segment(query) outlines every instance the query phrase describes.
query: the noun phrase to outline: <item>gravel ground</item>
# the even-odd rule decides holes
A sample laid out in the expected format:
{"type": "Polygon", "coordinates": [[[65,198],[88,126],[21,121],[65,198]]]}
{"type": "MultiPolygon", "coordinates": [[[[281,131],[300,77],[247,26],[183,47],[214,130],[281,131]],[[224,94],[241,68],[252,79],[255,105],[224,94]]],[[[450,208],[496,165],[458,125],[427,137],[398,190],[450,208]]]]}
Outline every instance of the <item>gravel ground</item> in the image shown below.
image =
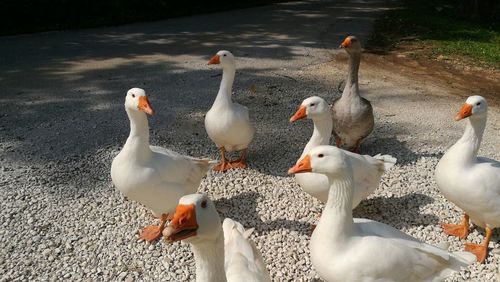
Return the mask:
{"type": "MultiPolygon", "coordinates": [[[[169,245],[162,241],[150,245],[136,240],[143,225],[156,222],[149,212],[137,203],[126,200],[114,189],[109,173],[112,159],[118,153],[128,134],[128,121],[122,105],[127,89],[135,86],[145,88],[158,114],[150,119],[152,144],[164,146],[189,155],[217,158],[217,152],[204,131],[203,115],[210,107],[217,92],[221,72],[205,65],[209,57],[219,49],[230,49],[239,57],[234,99],[249,107],[257,132],[250,149],[250,169],[209,175],[203,181],[199,190],[210,195],[223,216],[240,221],[246,227],[256,227],[252,237],[262,252],[274,281],[314,281],[318,278],[310,263],[308,245],[310,228],[322,208],[320,203],[303,192],[286,172],[299,156],[312,131],[311,122],[288,123],[289,118],[304,98],[317,94],[329,101],[339,95],[337,87],[345,76],[345,62],[336,60],[337,51],[330,50],[340,42],[340,30],[347,29],[361,36],[369,31],[368,11],[360,10],[356,3],[301,2],[123,27],[0,38],[0,52],[11,55],[1,63],[0,164],[0,281],[42,280],[137,281],[179,281],[194,280],[195,266],[188,244],[179,243],[169,245]],[[297,31],[286,28],[291,22],[297,26],[297,31]]],[[[368,154],[385,153],[398,158],[398,164],[385,175],[380,188],[355,210],[355,215],[387,223],[431,244],[449,245],[451,251],[463,250],[464,240],[444,236],[439,222],[458,222],[462,212],[438,193],[433,175],[435,166],[442,155],[462,134],[464,123],[452,120],[467,95],[480,93],[457,93],[446,85],[427,81],[424,76],[407,75],[362,64],[360,78],[362,92],[374,105],[376,128],[362,148],[368,154]]],[[[493,236],[491,253],[485,264],[475,264],[452,277],[450,281],[493,281],[498,278],[500,258],[499,230],[493,236]]],[[[490,106],[488,122],[480,154],[500,160],[500,108],[490,106]]],[[[484,237],[484,229],[474,229],[466,240],[480,242],[484,237]]],[[[382,4],[374,2],[371,7],[384,8],[382,4]]]]}

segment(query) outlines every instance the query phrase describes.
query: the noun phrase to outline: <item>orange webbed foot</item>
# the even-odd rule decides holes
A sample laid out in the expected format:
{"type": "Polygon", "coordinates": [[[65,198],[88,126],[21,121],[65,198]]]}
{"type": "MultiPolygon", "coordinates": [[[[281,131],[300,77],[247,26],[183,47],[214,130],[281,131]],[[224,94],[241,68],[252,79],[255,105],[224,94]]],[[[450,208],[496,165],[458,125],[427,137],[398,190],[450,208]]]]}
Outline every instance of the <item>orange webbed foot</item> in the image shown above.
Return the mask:
{"type": "Polygon", "coordinates": [[[233,161],[230,163],[232,167],[232,168],[236,168],[243,169],[247,168],[247,165],[245,161],[242,161],[241,159],[239,160],[233,161]]]}
{"type": "Polygon", "coordinates": [[[482,244],[466,243],[465,244],[465,251],[473,253],[476,257],[478,262],[483,264],[486,259],[488,252],[488,247],[482,244]]]}
{"type": "Polygon", "coordinates": [[[139,238],[140,240],[144,240],[150,242],[152,242],[160,238],[162,234],[163,228],[160,227],[162,226],[146,226],[142,232],[139,238]]]}
{"type": "Polygon", "coordinates": [[[162,232],[165,227],[166,222],[172,218],[172,216],[171,215],[167,213],[166,215],[165,213],[160,215],[160,224],[157,226],[146,226],[142,232],[139,238],[140,240],[144,240],[150,242],[150,243],[160,238],[162,234],[162,232]]]}
{"type": "Polygon", "coordinates": [[[216,165],[213,167],[213,171],[222,172],[224,172],[234,167],[233,166],[230,162],[225,161],[227,162],[221,162],[216,165]]]}
{"type": "Polygon", "coordinates": [[[461,239],[463,239],[467,238],[469,232],[468,228],[469,227],[462,224],[447,224],[445,223],[441,224],[442,227],[445,234],[458,237],[461,239]]]}

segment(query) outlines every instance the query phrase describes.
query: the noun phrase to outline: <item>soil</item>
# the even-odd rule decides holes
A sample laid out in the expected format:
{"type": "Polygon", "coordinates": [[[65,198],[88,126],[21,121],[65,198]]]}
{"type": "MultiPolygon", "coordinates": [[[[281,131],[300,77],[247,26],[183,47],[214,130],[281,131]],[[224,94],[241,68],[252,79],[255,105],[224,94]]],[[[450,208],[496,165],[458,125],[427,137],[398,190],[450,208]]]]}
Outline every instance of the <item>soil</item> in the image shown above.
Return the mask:
{"type": "MultiPolygon", "coordinates": [[[[420,43],[405,42],[397,45],[397,47],[389,51],[377,49],[367,49],[364,54],[363,63],[365,68],[377,70],[383,69],[390,72],[408,77],[414,77],[414,81],[428,81],[449,88],[449,92],[464,98],[473,95],[480,95],[486,98],[490,105],[500,105],[500,69],[496,69],[492,67],[485,66],[464,57],[448,57],[441,55],[433,55],[431,51],[431,46],[420,43]]],[[[338,60],[345,60],[346,58],[340,54],[338,60]]]]}

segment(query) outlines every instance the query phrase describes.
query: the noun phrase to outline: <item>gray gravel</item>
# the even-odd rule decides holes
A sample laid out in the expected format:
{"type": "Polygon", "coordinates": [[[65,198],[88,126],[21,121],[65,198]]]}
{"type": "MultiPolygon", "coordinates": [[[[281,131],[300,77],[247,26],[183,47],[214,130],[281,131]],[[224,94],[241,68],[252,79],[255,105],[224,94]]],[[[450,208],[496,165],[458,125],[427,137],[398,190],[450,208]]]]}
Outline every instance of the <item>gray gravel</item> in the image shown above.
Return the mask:
{"type": "MultiPolygon", "coordinates": [[[[200,190],[211,195],[221,213],[241,222],[246,228],[256,227],[252,236],[263,255],[274,281],[312,281],[318,278],[310,263],[308,245],[310,228],[322,208],[320,203],[302,191],[286,171],[298,158],[312,131],[312,124],[307,121],[291,124],[287,121],[304,98],[317,94],[329,101],[338,96],[337,86],[345,76],[345,63],[331,59],[339,51],[332,51],[347,30],[362,37],[369,32],[370,20],[377,8],[385,7],[383,3],[361,4],[357,2],[299,2],[238,11],[120,27],[0,38],[0,53],[9,54],[0,65],[0,149],[0,281],[51,280],[185,281],[194,279],[195,265],[188,245],[181,243],[169,245],[162,241],[152,245],[137,241],[140,228],[156,221],[144,207],[123,198],[113,187],[109,173],[112,158],[118,153],[128,134],[128,122],[123,106],[123,97],[129,88],[136,86],[146,90],[157,113],[150,121],[152,144],[164,146],[193,156],[218,158],[216,150],[206,135],[203,125],[204,114],[210,107],[217,92],[221,71],[206,67],[206,61],[219,49],[230,49],[239,57],[234,99],[249,107],[257,129],[256,137],[250,149],[250,169],[210,175],[203,181],[200,190]]],[[[453,117],[469,93],[458,93],[447,86],[430,83],[422,76],[415,78],[368,67],[361,64],[360,80],[362,93],[373,102],[376,120],[375,130],[362,147],[364,152],[373,155],[380,152],[398,157],[398,164],[385,175],[380,188],[355,210],[355,215],[387,223],[431,244],[449,245],[451,251],[462,250],[464,241],[445,236],[439,226],[440,222],[459,222],[461,211],[441,196],[434,181],[434,168],[440,157],[462,134],[463,122],[454,122],[453,117]]],[[[499,233],[497,229],[490,245],[493,249],[485,265],[475,264],[452,277],[450,281],[491,281],[498,278],[500,255],[499,233]]],[[[485,137],[479,154],[500,160],[500,108],[491,105],[485,137]]],[[[480,242],[484,237],[484,229],[473,229],[467,241],[480,242]]]]}

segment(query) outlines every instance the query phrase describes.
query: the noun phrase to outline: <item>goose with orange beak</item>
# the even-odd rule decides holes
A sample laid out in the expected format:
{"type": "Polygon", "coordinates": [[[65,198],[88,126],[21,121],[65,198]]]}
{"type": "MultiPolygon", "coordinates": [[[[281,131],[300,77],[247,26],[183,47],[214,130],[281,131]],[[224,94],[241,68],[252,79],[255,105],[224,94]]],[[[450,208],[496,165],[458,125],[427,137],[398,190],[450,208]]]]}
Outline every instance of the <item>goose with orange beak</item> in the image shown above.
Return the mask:
{"type": "Polygon", "coordinates": [[[139,238],[148,241],[153,241],[159,238],[168,218],[174,213],[177,202],[183,195],[196,192],[201,181],[210,167],[211,162],[207,159],[196,159],[182,155],[164,148],[149,145],[149,129],[147,115],[153,115],[154,111],[144,90],[139,88],[132,88],[127,93],[125,100],[125,109],[130,121],[130,133],[125,144],[120,152],[114,159],[111,166],[111,177],[115,187],[127,197],[142,204],[151,210],[156,217],[160,218],[160,224],[156,226],[147,226],[139,238]]]}
{"type": "Polygon", "coordinates": [[[231,98],[232,94],[232,86],[234,81],[236,68],[235,59],[232,53],[228,51],[222,50],[212,57],[208,63],[210,65],[220,65],[223,70],[222,80],[220,86],[217,96],[211,108],[207,113],[205,117],[205,128],[210,139],[214,142],[218,149],[222,160],[212,169],[216,171],[223,172],[229,169],[243,169],[247,167],[248,146],[253,139],[255,130],[250,121],[248,108],[240,104],[233,102],[231,98]],[[226,158],[226,152],[240,151],[240,157],[236,160],[231,161],[226,158]]]}
{"type": "Polygon", "coordinates": [[[361,144],[366,137],[373,131],[374,125],[374,117],[371,102],[360,96],[358,77],[358,73],[362,49],[359,40],[354,36],[348,36],[340,45],[347,53],[349,57],[349,63],[348,74],[343,92],[341,97],[333,101],[332,109],[333,125],[333,132],[337,147],[343,148],[360,154],[361,148],[361,144]]]}
{"type": "Polygon", "coordinates": [[[354,186],[353,175],[354,171],[351,161],[345,151],[333,146],[318,146],[313,149],[288,170],[289,174],[309,173],[310,172],[324,174],[328,179],[330,185],[328,199],[318,224],[312,234],[309,247],[311,262],[317,272],[322,279],[329,282],[336,281],[442,281],[448,276],[475,261],[475,256],[466,252],[451,253],[425,243],[390,226],[371,220],[352,217],[352,205],[354,186]]]}
{"type": "Polygon", "coordinates": [[[466,122],[464,134],[443,156],[436,167],[435,174],[436,181],[441,193],[448,199],[464,211],[464,215],[460,224],[442,224],[443,229],[446,234],[466,239],[469,233],[469,220],[486,230],[486,236],[482,244],[465,243],[465,250],[475,254],[479,262],[484,262],[487,257],[489,244],[493,229],[500,227],[500,162],[492,159],[477,156],[486,125],[487,115],[487,102],[482,96],[470,96],[454,118],[458,121],[465,118],[466,122]]]}
{"type": "MultiPolygon", "coordinates": [[[[377,155],[373,157],[368,155],[361,155],[345,151],[346,154],[353,164],[355,189],[353,199],[353,209],[364,199],[374,192],[378,187],[383,173],[389,169],[398,161],[393,157],[389,155],[377,155]]],[[[314,126],[314,131],[309,141],[306,145],[302,153],[301,158],[307,155],[310,150],[318,146],[325,145],[329,145],[330,141],[332,126],[332,118],[330,108],[324,99],[314,96],[304,100],[295,114],[290,119],[291,123],[305,118],[313,120],[314,126]]],[[[329,188],[328,179],[325,175],[314,173],[302,173],[295,175],[295,179],[303,190],[323,203],[327,202],[329,188]]]]}
{"type": "Polygon", "coordinates": [[[266,282],[271,281],[270,277],[260,253],[249,238],[254,228],[245,230],[241,224],[226,217],[222,225],[214,204],[206,195],[200,194],[185,195],[180,199],[173,218],[163,232],[165,240],[170,243],[178,241],[184,241],[190,244],[193,252],[196,264],[196,281],[211,282],[237,281],[266,282]]]}

